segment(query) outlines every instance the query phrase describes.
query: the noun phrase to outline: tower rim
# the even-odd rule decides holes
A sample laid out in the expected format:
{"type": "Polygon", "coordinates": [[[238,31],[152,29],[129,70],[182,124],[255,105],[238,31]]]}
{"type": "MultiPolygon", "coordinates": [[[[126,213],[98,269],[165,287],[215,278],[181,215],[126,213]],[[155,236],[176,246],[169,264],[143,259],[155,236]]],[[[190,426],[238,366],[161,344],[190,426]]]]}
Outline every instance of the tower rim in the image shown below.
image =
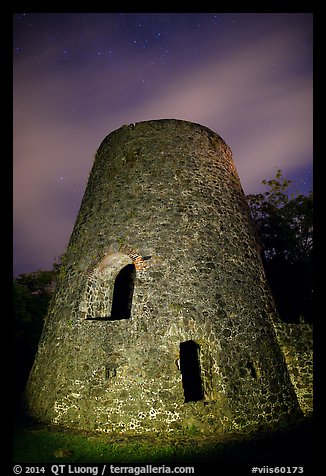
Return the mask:
{"type": "Polygon", "coordinates": [[[230,148],[229,147],[225,140],[216,132],[205,125],[195,122],[184,119],[172,118],[166,118],[154,119],[139,121],[133,123],[125,124],[111,131],[105,136],[100,145],[98,149],[99,150],[101,149],[102,145],[106,142],[108,138],[120,133],[122,133],[128,128],[131,130],[141,127],[145,127],[152,126],[154,130],[160,128],[156,126],[163,126],[182,125],[187,126],[192,128],[196,128],[201,131],[205,131],[209,137],[213,138],[217,138],[224,143],[226,147],[230,148]]]}

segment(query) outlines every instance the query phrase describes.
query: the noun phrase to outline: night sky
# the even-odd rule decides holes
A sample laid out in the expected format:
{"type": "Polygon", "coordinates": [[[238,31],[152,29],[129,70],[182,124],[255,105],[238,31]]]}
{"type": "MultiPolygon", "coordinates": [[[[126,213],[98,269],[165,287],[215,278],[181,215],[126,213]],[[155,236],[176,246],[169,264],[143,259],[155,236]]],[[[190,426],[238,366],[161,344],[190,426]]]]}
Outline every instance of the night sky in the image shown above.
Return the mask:
{"type": "Polygon", "coordinates": [[[16,13],[13,19],[13,95],[13,111],[14,275],[52,268],[53,263],[66,249],[86,186],[96,151],[107,134],[123,125],[151,119],[172,118],[187,120],[207,126],[220,135],[232,149],[234,160],[245,194],[258,193],[266,189],[260,181],[273,178],[279,167],[286,177],[298,181],[299,191],[306,193],[312,189],[312,13],[16,13]]]}

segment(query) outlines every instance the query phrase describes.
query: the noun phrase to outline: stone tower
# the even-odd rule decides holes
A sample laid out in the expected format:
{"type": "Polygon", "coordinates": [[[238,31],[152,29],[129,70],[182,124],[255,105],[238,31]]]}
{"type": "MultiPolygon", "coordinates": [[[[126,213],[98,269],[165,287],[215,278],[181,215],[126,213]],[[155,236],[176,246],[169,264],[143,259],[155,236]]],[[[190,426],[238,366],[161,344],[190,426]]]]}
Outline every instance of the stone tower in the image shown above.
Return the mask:
{"type": "Polygon", "coordinates": [[[273,327],[277,317],[266,281],[248,206],[228,146],[216,133],[201,125],[179,120],[166,119],[142,122],[123,126],[106,137],[98,150],[78,216],[63,263],[58,286],[46,320],[37,355],[26,388],[26,403],[30,414],[41,421],[90,430],[128,432],[164,431],[179,434],[195,431],[207,434],[266,425],[276,425],[298,415],[299,407],[273,327]]]}

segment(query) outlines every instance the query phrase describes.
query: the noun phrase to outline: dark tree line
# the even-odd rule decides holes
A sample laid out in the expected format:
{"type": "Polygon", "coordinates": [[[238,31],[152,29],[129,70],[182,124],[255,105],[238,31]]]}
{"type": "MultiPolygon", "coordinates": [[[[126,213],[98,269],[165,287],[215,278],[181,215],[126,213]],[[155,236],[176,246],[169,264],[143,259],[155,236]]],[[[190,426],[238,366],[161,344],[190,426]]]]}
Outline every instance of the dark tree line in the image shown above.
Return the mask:
{"type": "Polygon", "coordinates": [[[300,193],[290,193],[293,181],[283,178],[282,173],[279,169],[274,179],[262,182],[267,188],[265,193],[247,196],[252,215],[262,247],[262,256],[267,278],[275,300],[281,319],[285,322],[312,322],[313,272],[313,195],[311,191],[307,196],[300,193]]]}
{"type": "MultiPolygon", "coordinates": [[[[265,193],[246,196],[262,247],[262,256],[266,273],[281,319],[286,322],[312,322],[312,308],[313,278],[312,271],[313,223],[312,219],[313,199],[312,192],[307,195],[299,194],[290,194],[291,181],[284,178],[279,170],[274,179],[262,182],[267,188],[265,193]]],[[[14,306],[15,372],[16,391],[20,393],[25,384],[35,356],[44,321],[60,269],[60,263],[55,263],[52,270],[19,275],[14,281],[13,286],[14,306]]]]}
{"type": "Polygon", "coordinates": [[[14,367],[15,389],[19,392],[23,389],[33,362],[49,305],[53,292],[60,265],[54,264],[53,269],[49,271],[38,271],[31,273],[19,275],[13,283],[14,323],[14,367]]]}

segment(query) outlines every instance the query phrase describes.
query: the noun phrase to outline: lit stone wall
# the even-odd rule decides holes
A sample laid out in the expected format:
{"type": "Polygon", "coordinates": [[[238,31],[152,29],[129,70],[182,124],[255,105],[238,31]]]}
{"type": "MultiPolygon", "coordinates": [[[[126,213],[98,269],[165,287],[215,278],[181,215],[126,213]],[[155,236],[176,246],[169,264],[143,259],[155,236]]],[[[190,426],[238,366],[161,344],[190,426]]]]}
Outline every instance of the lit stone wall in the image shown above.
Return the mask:
{"type": "Polygon", "coordinates": [[[129,432],[212,433],[284,423],[300,414],[298,403],[272,323],[277,317],[266,281],[248,207],[232,158],[231,151],[219,135],[200,125],[178,120],[158,120],[124,126],[108,135],[98,150],[67,251],[64,257],[60,280],[44,328],[35,362],[26,389],[26,405],[31,415],[43,421],[89,430],[129,432]]]}
{"type": "Polygon", "coordinates": [[[278,339],[286,361],[291,379],[296,392],[301,409],[304,415],[309,416],[313,414],[313,325],[305,323],[296,324],[284,323],[276,323],[276,327],[278,339]]]}

